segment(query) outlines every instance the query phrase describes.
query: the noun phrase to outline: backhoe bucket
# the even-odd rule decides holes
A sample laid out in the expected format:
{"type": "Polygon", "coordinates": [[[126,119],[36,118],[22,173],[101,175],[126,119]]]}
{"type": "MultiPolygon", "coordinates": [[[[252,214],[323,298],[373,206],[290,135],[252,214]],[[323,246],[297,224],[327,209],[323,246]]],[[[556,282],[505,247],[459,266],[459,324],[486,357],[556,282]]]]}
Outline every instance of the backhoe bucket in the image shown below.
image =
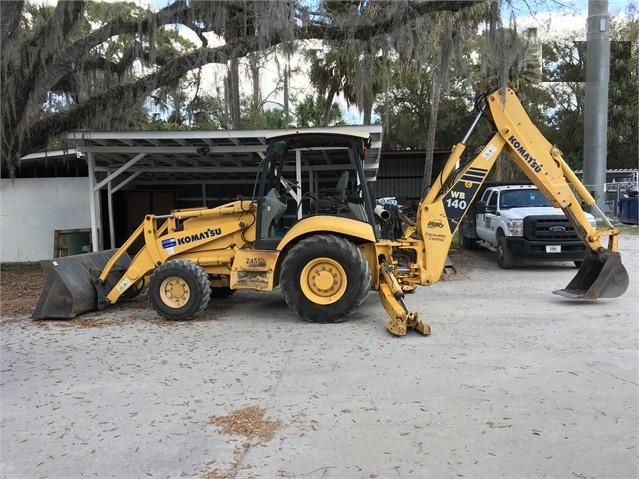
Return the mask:
{"type": "Polygon", "coordinates": [[[46,275],[46,282],[42,293],[32,314],[32,319],[57,318],[72,318],[79,314],[104,308],[106,302],[97,298],[104,297],[123,275],[132,260],[126,252],[115,264],[104,285],[100,283],[99,276],[110,259],[118,250],[113,249],[98,252],[75,255],[48,260],[40,261],[46,275]]]}
{"type": "Polygon", "coordinates": [[[620,254],[605,250],[603,253],[591,252],[586,256],[577,274],[565,289],[553,291],[553,293],[567,298],[574,299],[594,300],[600,298],[612,298],[620,296],[625,292],[629,284],[629,276],[621,261],[620,254]]]}

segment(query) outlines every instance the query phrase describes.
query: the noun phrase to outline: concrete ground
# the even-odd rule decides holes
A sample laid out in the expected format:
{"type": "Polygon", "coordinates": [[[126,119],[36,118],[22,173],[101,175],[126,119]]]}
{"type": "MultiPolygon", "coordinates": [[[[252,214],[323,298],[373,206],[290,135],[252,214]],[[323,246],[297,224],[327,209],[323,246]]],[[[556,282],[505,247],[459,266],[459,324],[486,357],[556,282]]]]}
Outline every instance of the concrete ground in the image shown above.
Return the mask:
{"type": "Polygon", "coordinates": [[[376,294],[371,295],[354,320],[341,324],[308,324],[292,316],[279,293],[238,293],[227,300],[211,303],[204,318],[188,323],[171,323],[160,319],[140,301],[68,321],[33,321],[27,317],[2,318],[1,382],[1,477],[6,478],[180,478],[426,478],[482,477],[533,478],[638,478],[638,333],[639,237],[624,234],[620,240],[623,259],[632,279],[629,291],[621,298],[588,302],[569,301],[549,292],[565,286],[577,270],[569,264],[546,264],[501,271],[490,251],[450,254],[460,274],[406,297],[408,305],[432,325],[432,336],[391,337],[384,328],[387,317],[376,294]]]}

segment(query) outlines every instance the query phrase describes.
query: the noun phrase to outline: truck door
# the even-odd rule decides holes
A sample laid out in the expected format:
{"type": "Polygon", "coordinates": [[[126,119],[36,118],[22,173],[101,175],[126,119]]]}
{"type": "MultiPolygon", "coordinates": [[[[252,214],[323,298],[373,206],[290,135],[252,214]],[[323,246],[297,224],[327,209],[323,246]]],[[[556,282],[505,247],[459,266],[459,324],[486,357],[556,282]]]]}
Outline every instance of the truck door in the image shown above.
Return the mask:
{"type": "Polygon", "coordinates": [[[493,236],[492,231],[494,228],[494,220],[497,211],[498,197],[498,191],[494,190],[486,190],[481,200],[486,202],[486,211],[477,215],[477,219],[476,228],[478,237],[487,241],[493,242],[490,240],[493,236]]]}

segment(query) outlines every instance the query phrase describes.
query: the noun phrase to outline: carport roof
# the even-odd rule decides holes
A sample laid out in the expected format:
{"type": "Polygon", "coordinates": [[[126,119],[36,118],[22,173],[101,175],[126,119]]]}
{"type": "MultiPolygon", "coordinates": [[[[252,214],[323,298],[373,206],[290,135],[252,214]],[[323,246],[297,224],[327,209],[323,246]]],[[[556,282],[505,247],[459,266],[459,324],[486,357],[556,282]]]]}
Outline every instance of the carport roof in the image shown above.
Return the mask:
{"type": "MultiPolygon", "coordinates": [[[[266,149],[267,138],[280,134],[315,131],[328,133],[369,134],[371,138],[371,146],[367,151],[365,165],[366,176],[370,180],[376,180],[382,144],[382,125],[367,125],[308,129],[266,130],[183,131],[77,131],[66,134],[67,139],[74,143],[79,156],[93,156],[95,171],[111,172],[115,171],[135,173],[137,183],[165,181],[172,182],[200,180],[209,181],[242,181],[253,182],[266,149]]],[[[313,171],[317,172],[325,170],[333,171],[350,162],[347,152],[342,155],[327,155],[326,149],[301,150],[301,172],[313,171]]]]}

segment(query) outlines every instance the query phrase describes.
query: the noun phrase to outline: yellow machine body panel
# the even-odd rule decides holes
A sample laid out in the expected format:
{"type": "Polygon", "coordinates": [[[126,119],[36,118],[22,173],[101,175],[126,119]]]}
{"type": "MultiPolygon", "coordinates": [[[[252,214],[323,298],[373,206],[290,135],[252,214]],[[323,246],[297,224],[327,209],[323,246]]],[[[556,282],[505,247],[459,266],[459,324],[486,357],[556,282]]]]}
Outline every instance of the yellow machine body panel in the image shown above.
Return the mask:
{"type": "MultiPolygon", "coordinates": [[[[129,267],[118,282],[106,296],[108,303],[115,303],[127,290],[141,281],[157,267],[171,259],[188,260],[203,267],[210,274],[229,274],[231,264],[235,255],[232,245],[241,245],[255,238],[255,219],[252,210],[253,202],[240,201],[211,209],[199,209],[175,210],[160,227],[157,222],[164,218],[157,219],[154,215],[147,215],[139,228],[119,250],[124,251],[142,234],[146,244],[134,257],[129,267]],[[177,220],[182,220],[182,224],[177,228],[177,220]]],[[[108,264],[103,272],[103,276],[110,268],[108,264]]],[[[112,259],[114,263],[118,258],[117,253],[112,259]]]]}
{"type": "Polygon", "coordinates": [[[375,243],[376,239],[375,234],[372,228],[368,223],[351,218],[319,215],[306,218],[296,224],[288,231],[279,244],[277,249],[281,251],[285,249],[290,243],[299,240],[299,238],[320,232],[338,234],[342,236],[352,238],[355,243],[375,243]]]}
{"type": "Polygon", "coordinates": [[[271,291],[274,287],[275,271],[279,255],[279,251],[258,250],[249,248],[236,250],[233,263],[230,274],[230,285],[231,289],[243,289],[263,291],[271,291]]]}

